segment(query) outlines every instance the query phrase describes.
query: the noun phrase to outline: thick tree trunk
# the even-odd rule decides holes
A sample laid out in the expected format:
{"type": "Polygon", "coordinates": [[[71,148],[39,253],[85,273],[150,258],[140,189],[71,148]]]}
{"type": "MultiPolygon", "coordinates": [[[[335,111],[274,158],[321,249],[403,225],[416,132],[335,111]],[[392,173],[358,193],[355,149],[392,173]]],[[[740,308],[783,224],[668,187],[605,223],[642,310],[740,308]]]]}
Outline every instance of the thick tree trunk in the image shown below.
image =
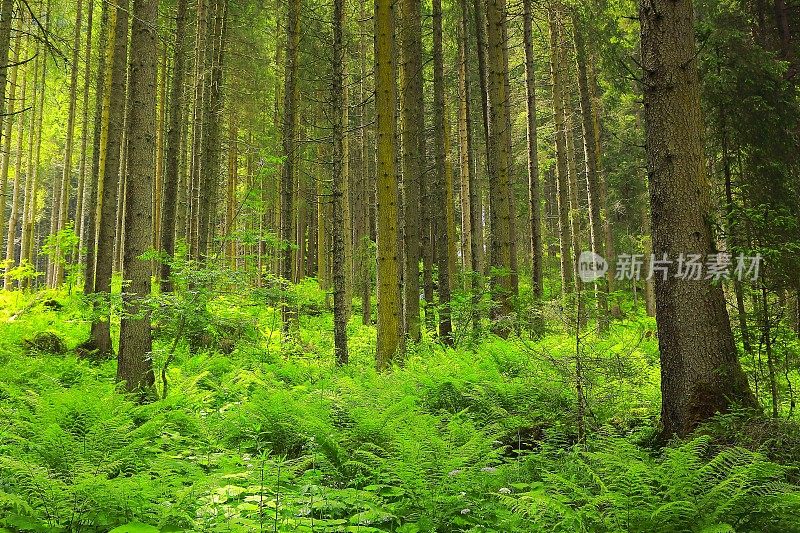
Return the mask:
{"type": "MultiPolygon", "coordinates": [[[[653,0],[639,4],[642,30],[642,57],[648,169],[652,216],[654,254],[659,257],[665,254],[675,261],[680,254],[708,254],[714,251],[710,213],[710,196],[706,173],[702,134],[703,128],[693,26],[693,8],[690,0],[653,0]]],[[[656,280],[657,319],[661,357],[662,421],[664,435],[686,435],[700,423],[719,412],[727,412],[734,403],[748,407],[757,405],[738,360],[722,288],[703,280],[663,279],[659,276],[656,280]]]]}
{"type": "MultiPolygon", "coordinates": [[[[107,303],[110,296],[114,254],[118,201],[117,197],[123,166],[121,159],[121,148],[125,110],[127,49],[128,45],[128,4],[124,3],[118,7],[109,9],[109,60],[107,64],[109,81],[109,97],[107,111],[104,106],[104,118],[108,123],[100,177],[102,196],[98,224],[98,234],[94,292],[101,293],[107,303]]],[[[110,334],[110,318],[107,311],[93,321],[91,335],[94,346],[102,357],[112,353],[112,346],[110,334]]]]}
{"type": "Polygon", "coordinates": [[[378,275],[377,289],[378,301],[376,367],[380,370],[386,369],[402,349],[402,304],[400,280],[402,268],[398,227],[399,216],[398,205],[399,198],[398,179],[396,168],[395,119],[396,88],[395,81],[395,64],[393,51],[394,39],[394,16],[392,0],[375,0],[375,82],[377,150],[377,211],[381,215],[377,217],[378,275]]]}
{"type": "Polygon", "coordinates": [[[156,27],[158,15],[158,2],[154,0],[133,0],[129,72],[129,101],[126,134],[128,183],[136,185],[126,188],[125,236],[123,259],[123,279],[129,282],[123,293],[124,314],[121,320],[117,380],[125,383],[126,390],[146,396],[154,385],[151,353],[152,349],[150,314],[144,301],[150,294],[151,282],[151,264],[139,257],[152,245],[153,222],[152,197],[154,174],[157,64],[157,42],[156,27]]]}
{"type": "Polygon", "coordinates": [[[491,124],[489,148],[493,171],[490,175],[491,237],[491,264],[494,270],[491,280],[493,296],[496,304],[493,309],[494,331],[502,336],[507,335],[510,331],[508,320],[513,311],[512,302],[514,291],[512,272],[512,219],[510,163],[510,126],[505,108],[507,103],[505,56],[505,0],[488,0],[487,5],[487,19],[489,107],[491,124]]]}

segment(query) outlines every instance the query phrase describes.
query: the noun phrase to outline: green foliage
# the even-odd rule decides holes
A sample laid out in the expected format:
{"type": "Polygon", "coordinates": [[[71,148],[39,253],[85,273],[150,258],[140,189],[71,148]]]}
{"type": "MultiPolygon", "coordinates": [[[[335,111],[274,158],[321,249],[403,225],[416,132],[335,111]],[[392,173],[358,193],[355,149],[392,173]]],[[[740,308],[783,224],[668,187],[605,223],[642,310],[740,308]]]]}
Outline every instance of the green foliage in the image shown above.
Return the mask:
{"type": "MultiPolygon", "coordinates": [[[[176,346],[166,373],[170,394],[148,405],[134,404],[116,390],[114,361],[91,364],[70,354],[22,353],[22,340],[56,325],[70,349],[86,337],[90,302],[60,293],[43,293],[62,301],[63,309],[30,304],[32,296],[2,293],[0,345],[4,354],[0,374],[0,527],[16,531],[328,531],[454,532],[459,531],[669,531],[731,526],[737,531],[791,531],[790,516],[797,511],[796,471],[765,458],[797,466],[798,456],[780,446],[794,447],[788,429],[781,442],[756,438],[756,432],[723,418],[700,439],[653,454],[636,443],[649,434],[658,412],[658,370],[652,320],[633,314],[604,337],[584,337],[588,441],[578,448],[573,380],[575,338],[553,327],[537,340],[482,338],[454,350],[426,341],[410,349],[402,366],[382,375],[374,371],[374,328],[363,327],[355,316],[349,325],[351,365],[338,369],[332,361],[331,316],[325,306],[326,295],[311,281],[292,288],[302,309],[320,306],[321,314],[300,314],[299,353],[280,353],[279,322],[263,291],[246,294],[228,289],[238,283],[237,273],[176,267],[177,293],[152,297],[157,331],[153,357],[158,369],[176,346]],[[227,338],[226,325],[237,325],[241,333],[230,350],[215,342],[197,347],[192,336],[205,332],[227,338]],[[758,453],[731,445],[743,442],[758,453]],[[184,332],[178,335],[181,317],[185,317],[184,332]]],[[[559,310],[542,307],[550,324],[559,310]]]]}

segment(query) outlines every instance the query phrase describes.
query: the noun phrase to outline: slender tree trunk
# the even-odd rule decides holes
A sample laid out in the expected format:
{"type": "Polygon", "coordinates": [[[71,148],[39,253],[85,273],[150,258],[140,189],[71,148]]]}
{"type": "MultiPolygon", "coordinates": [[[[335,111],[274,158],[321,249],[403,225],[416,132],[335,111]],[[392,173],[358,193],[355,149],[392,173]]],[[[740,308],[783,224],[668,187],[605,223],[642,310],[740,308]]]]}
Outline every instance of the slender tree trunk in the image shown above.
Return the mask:
{"type": "Polygon", "coordinates": [[[345,158],[345,119],[347,112],[346,99],[344,93],[345,73],[345,59],[343,35],[345,21],[344,8],[344,0],[334,0],[333,19],[333,99],[334,103],[333,120],[333,205],[334,222],[333,227],[334,242],[333,251],[334,315],[334,332],[335,358],[338,365],[348,364],[347,327],[349,304],[347,298],[346,277],[345,270],[349,268],[346,262],[345,242],[346,236],[346,195],[347,188],[343,186],[348,178],[343,169],[345,158]]]}
{"type": "Polygon", "coordinates": [[[562,294],[566,295],[573,291],[573,263],[571,251],[569,198],[568,187],[568,165],[567,146],[565,130],[563,95],[564,91],[564,73],[560,50],[562,40],[558,19],[559,11],[552,7],[548,10],[550,37],[551,59],[550,69],[553,86],[553,111],[555,127],[556,152],[556,168],[557,172],[556,191],[558,218],[559,250],[562,294]]]}
{"type": "Polygon", "coordinates": [[[153,225],[152,196],[154,175],[157,63],[157,42],[156,27],[158,15],[158,2],[154,0],[134,0],[133,4],[129,70],[130,98],[127,120],[127,163],[129,183],[137,185],[126,188],[126,211],[125,220],[126,234],[123,257],[123,279],[130,281],[123,293],[124,314],[121,320],[117,381],[124,382],[127,391],[147,395],[155,384],[151,358],[152,344],[149,312],[144,300],[150,293],[152,272],[150,262],[139,258],[152,244],[153,225]]]}
{"type": "Polygon", "coordinates": [[[377,217],[378,269],[378,310],[376,366],[379,370],[386,369],[402,349],[401,288],[399,281],[401,277],[400,245],[398,227],[399,216],[398,207],[399,195],[396,165],[395,124],[395,106],[396,98],[394,49],[394,16],[392,0],[375,0],[375,86],[377,133],[377,211],[381,215],[377,217]]]}
{"type": "MultiPolygon", "coordinates": [[[[86,181],[88,150],[88,142],[90,130],[89,121],[89,97],[92,72],[92,42],[93,28],[94,0],[89,0],[87,21],[86,42],[84,57],[84,76],[82,106],[82,122],[81,147],[77,196],[76,205],[76,222],[75,231],[79,238],[78,251],[78,263],[82,264],[85,245],[86,197],[87,186],[86,181]]],[[[95,203],[90,204],[93,208],[95,203]]],[[[94,188],[93,184],[88,186],[94,188]]],[[[103,55],[102,50],[99,56],[103,55]]]]}
{"type": "MultiPolygon", "coordinates": [[[[282,131],[283,139],[283,152],[285,159],[282,170],[281,197],[281,276],[285,284],[292,280],[292,250],[290,245],[293,241],[294,184],[296,179],[295,171],[298,155],[295,143],[295,136],[297,129],[298,89],[297,79],[298,73],[298,52],[300,33],[300,0],[289,0],[288,5],[284,98],[282,131]]],[[[282,304],[283,331],[286,335],[297,322],[296,311],[284,297],[282,304]]]]}
{"type": "MultiPolygon", "coordinates": [[[[103,115],[108,124],[103,154],[100,178],[101,206],[97,223],[99,231],[98,236],[94,292],[102,294],[107,306],[110,297],[114,255],[118,201],[117,197],[123,166],[121,159],[123,130],[125,109],[127,48],[128,44],[128,6],[126,2],[109,10],[109,28],[107,74],[109,81],[109,96],[107,110],[104,106],[103,115]]],[[[110,318],[107,310],[93,320],[91,334],[93,346],[102,358],[113,352],[110,334],[110,318]]]]}
{"type": "MultiPolygon", "coordinates": [[[[18,64],[20,56],[22,39],[19,33],[15,39],[13,60],[15,64],[11,73],[8,97],[9,103],[6,108],[9,117],[2,122],[2,135],[0,139],[2,147],[2,167],[0,171],[0,245],[6,232],[5,208],[7,203],[8,184],[10,161],[12,156],[11,147],[11,135],[14,115],[17,110],[16,94],[19,72],[22,67],[18,64]]],[[[16,219],[19,186],[20,166],[16,165],[13,191],[12,196],[12,218],[16,219]]],[[[15,235],[15,230],[9,232],[8,240],[13,254],[13,242],[15,235]]],[[[22,139],[21,121],[18,130],[18,140],[22,139]]],[[[24,109],[24,96],[19,109],[24,109]]]]}
{"type": "MultiPolygon", "coordinates": [[[[654,254],[674,258],[683,253],[710,254],[714,248],[710,218],[710,196],[707,183],[702,135],[703,127],[693,25],[693,9],[690,1],[654,0],[639,4],[642,30],[642,59],[649,183],[652,213],[654,254]]],[[[718,412],[727,412],[734,403],[744,406],[755,406],[756,402],[738,360],[722,288],[705,281],[657,277],[656,282],[657,319],[661,357],[662,419],[664,435],[686,435],[697,425],[718,412]]]]}
{"type": "MultiPolygon", "coordinates": [[[[72,187],[72,166],[74,143],[75,121],[77,110],[78,62],[80,55],[80,48],[83,10],[83,0],[77,0],[75,25],[73,39],[73,47],[70,86],[64,157],[64,166],[60,186],[59,203],[52,206],[57,214],[55,232],[59,232],[67,226],[70,195],[72,187]]],[[[60,256],[60,239],[56,240],[57,250],[56,261],[53,267],[53,286],[58,287],[63,283],[64,271],[64,263],[68,258],[60,256]]]]}
{"type": "Polygon", "coordinates": [[[418,342],[420,338],[419,264],[420,260],[420,192],[425,170],[425,149],[422,46],[421,5],[418,0],[402,0],[401,9],[401,52],[402,62],[400,66],[401,83],[402,145],[402,163],[405,267],[404,280],[404,312],[406,336],[413,342],[418,342]]]}
{"type": "Polygon", "coordinates": [[[524,39],[526,84],[527,134],[528,175],[528,195],[531,232],[530,239],[531,267],[531,285],[532,293],[535,299],[541,299],[543,292],[543,281],[542,266],[543,262],[541,224],[541,191],[539,173],[537,124],[535,64],[535,52],[533,46],[531,0],[523,0],[524,16],[524,39]]]}
{"type": "MultiPolygon", "coordinates": [[[[602,257],[606,255],[602,224],[600,192],[600,178],[597,168],[596,134],[594,122],[595,114],[589,86],[589,78],[587,68],[587,57],[584,33],[585,23],[577,16],[573,16],[573,27],[581,111],[585,166],[587,181],[587,195],[589,203],[589,223],[591,251],[602,257]]],[[[608,294],[607,277],[602,277],[595,282],[594,289],[597,306],[597,325],[600,332],[608,330],[608,294]]]]}
{"type": "Polygon", "coordinates": [[[229,120],[228,165],[225,224],[226,250],[226,256],[229,268],[236,269],[237,246],[236,237],[236,221],[238,177],[238,129],[236,116],[232,114],[229,120]]]}
{"type": "MultiPolygon", "coordinates": [[[[11,106],[14,103],[12,98],[6,99],[9,63],[9,58],[11,39],[12,22],[14,6],[14,0],[2,0],[2,4],[0,4],[0,145],[2,145],[2,135],[5,135],[4,126],[4,122],[10,123],[12,119],[10,113],[8,118],[6,118],[7,111],[11,111],[11,106]],[[7,105],[7,100],[12,103],[7,105]]],[[[5,179],[2,183],[2,202],[1,206],[5,209],[5,179]]],[[[0,218],[4,218],[4,211],[0,213],[0,218]]],[[[2,235],[2,229],[0,226],[0,235],[2,235]]],[[[19,62],[16,58],[14,62],[19,62]]],[[[6,159],[8,154],[6,151],[6,159]]]]}
{"type": "MultiPolygon", "coordinates": [[[[23,180],[22,163],[25,129],[25,114],[20,112],[17,116],[17,132],[14,169],[15,173],[11,205],[11,211],[9,219],[5,254],[6,266],[3,285],[6,290],[11,289],[11,279],[8,273],[16,265],[15,245],[20,212],[20,203],[24,201],[25,180],[23,180]]],[[[22,74],[22,91],[19,103],[20,109],[25,109],[28,91],[28,82],[27,69],[23,69],[22,74]]],[[[25,38],[25,46],[22,53],[28,53],[30,42],[30,35],[25,38]]],[[[17,69],[23,68],[20,64],[17,69]]],[[[32,133],[28,132],[29,138],[32,133]]],[[[7,134],[6,140],[10,139],[7,134]]]]}
{"type": "Polygon", "coordinates": [[[433,0],[433,46],[434,68],[434,116],[436,177],[435,186],[436,204],[434,210],[436,214],[434,225],[435,230],[438,273],[439,305],[439,337],[446,344],[453,344],[450,302],[450,281],[452,273],[449,257],[449,241],[447,212],[448,208],[446,153],[446,132],[444,72],[442,17],[441,0],[433,0]]]}
{"type": "Polygon", "coordinates": [[[98,201],[102,196],[100,189],[103,182],[103,174],[105,167],[108,143],[110,104],[112,85],[112,80],[107,67],[113,59],[114,48],[108,45],[110,34],[110,18],[108,4],[103,1],[101,11],[101,24],[98,48],[98,63],[97,76],[95,80],[95,111],[93,123],[93,144],[91,170],[91,175],[87,187],[87,217],[84,232],[84,241],[86,245],[86,252],[84,268],[84,293],[88,295],[95,291],[95,281],[97,238],[97,223],[99,215],[98,201]]]}
{"type": "Polygon", "coordinates": [[[186,67],[184,47],[186,38],[187,22],[187,0],[178,0],[176,6],[176,23],[175,46],[173,58],[173,71],[170,88],[169,110],[165,159],[163,206],[161,214],[161,249],[167,260],[162,262],[159,273],[161,292],[172,292],[171,267],[170,263],[175,253],[175,240],[177,232],[176,223],[181,155],[181,131],[184,120],[183,113],[184,109],[183,88],[186,75],[186,67]]]}
{"type": "Polygon", "coordinates": [[[370,325],[372,321],[371,297],[372,291],[372,258],[370,232],[370,214],[373,194],[370,185],[372,181],[370,177],[370,155],[368,143],[367,126],[366,80],[368,75],[367,66],[367,43],[369,32],[366,11],[366,0],[360,0],[359,47],[359,60],[360,72],[359,87],[360,117],[359,137],[360,145],[360,183],[359,190],[361,197],[359,204],[360,222],[360,238],[358,242],[360,263],[362,318],[362,325],[370,325]]]}
{"type": "Polygon", "coordinates": [[[209,98],[206,89],[205,77],[210,75],[205,69],[206,62],[205,58],[208,20],[208,0],[197,0],[194,60],[194,89],[192,131],[191,164],[188,182],[188,206],[187,241],[189,245],[191,257],[198,258],[199,198],[200,194],[201,168],[203,149],[205,99],[209,98]]]}
{"type": "MultiPolygon", "coordinates": [[[[153,232],[152,249],[161,252],[161,236],[162,228],[161,223],[162,217],[164,182],[165,142],[166,126],[167,88],[169,84],[169,67],[167,49],[166,44],[158,46],[161,48],[160,73],[157,83],[158,91],[156,129],[155,175],[154,176],[152,197],[153,201],[153,232]]],[[[158,276],[160,272],[160,266],[159,262],[153,262],[153,275],[158,276]]]]}

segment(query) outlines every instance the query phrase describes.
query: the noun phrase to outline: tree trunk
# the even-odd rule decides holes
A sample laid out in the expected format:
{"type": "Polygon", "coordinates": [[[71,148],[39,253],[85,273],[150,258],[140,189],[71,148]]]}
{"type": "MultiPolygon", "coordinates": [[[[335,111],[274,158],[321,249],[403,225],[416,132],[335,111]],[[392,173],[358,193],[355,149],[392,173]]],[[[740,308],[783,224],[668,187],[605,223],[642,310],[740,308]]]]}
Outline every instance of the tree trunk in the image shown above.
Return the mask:
{"type": "Polygon", "coordinates": [[[453,274],[449,258],[450,238],[448,230],[448,201],[446,160],[447,156],[446,148],[445,101],[442,17],[441,0],[433,0],[433,47],[434,69],[434,137],[436,178],[434,184],[436,204],[434,208],[435,217],[434,224],[436,239],[439,299],[439,335],[442,342],[449,345],[453,343],[450,303],[450,281],[453,274]]]}
{"type": "MultiPolygon", "coordinates": [[[[292,280],[292,248],[294,224],[294,216],[293,194],[295,179],[295,169],[298,157],[295,139],[297,129],[298,71],[298,52],[300,33],[300,0],[289,0],[286,39],[285,81],[282,130],[284,162],[282,170],[281,197],[281,267],[280,271],[284,284],[292,280]]],[[[284,296],[282,306],[283,334],[288,334],[290,329],[295,325],[297,319],[296,312],[284,296]]]]}
{"type": "MultiPolygon", "coordinates": [[[[653,0],[639,4],[642,30],[642,57],[648,170],[652,217],[654,252],[658,258],[665,253],[673,261],[681,254],[695,253],[704,256],[714,250],[710,212],[710,195],[707,181],[702,135],[703,127],[693,25],[693,9],[690,0],[653,0]]],[[[664,435],[686,435],[700,423],[719,412],[727,412],[734,403],[748,407],[757,405],[738,360],[722,289],[708,282],[657,277],[656,282],[657,319],[661,357],[662,421],[664,435]]]]}
{"type": "MultiPolygon", "coordinates": [[[[6,264],[3,285],[6,290],[11,290],[11,279],[8,272],[16,265],[15,244],[20,213],[20,202],[24,202],[25,181],[23,181],[22,165],[23,145],[25,131],[25,113],[20,113],[17,117],[17,131],[14,169],[15,169],[14,185],[12,194],[11,211],[9,219],[5,254],[6,264]]],[[[19,103],[20,109],[24,109],[27,100],[28,84],[27,72],[23,69],[22,76],[22,91],[19,103]]],[[[27,36],[25,42],[24,52],[28,51],[31,37],[27,36]]],[[[29,138],[32,133],[28,132],[29,138]]],[[[22,68],[21,64],[18,68],[22,68]]]]}
{"type": "Polygon", "coordinates": [[[161,216],[161,250],[165,255],[167,260],[161,263],[159,278],[161,291],[165,293],[172,291],[171,269],[170,262],[175,254],[176,224],[177,207],[178,203],[179,171],[181,159],[181,131],[183,123],[183,112],[184,108],[183,87],[186,74],[186,67],[184,47],[187,27],[187,0],[178,0],[176,6],[176,28],[172,78],[170,88],[170,104],[167,131],[163,197],[164,201],[161,216]]]}
{"type": "MultiPolygon", "coordinates": [[[[58,206],[54,205],[57,215],[55,231],[59,232],[67,226],[70,195],[72,187],[72,165],[74,142],[75,121],[77,106],[78,64],[80,50],[83,9],[83,0],[77,0],[75,25],[73,39],[73,47],[68,110],[64,156],[64,165],[60,187],[59,202],[58,206]]],[[[58,287],[63,283],[64,271],[64,263],[68,258],[60,256],[60,240],[56,239],[57,250],[53,273],[53,286],[58,287]]]]}
{"type": "MultiPolygon", "coordinates": [[[[94,293],[101,293],[107,303],[110,297],[114,255],[118,201],[117,197],[122,170],[121,151],[125,109],[126,81],[126,64],[128,41],[128,3],[124,2],[118,7],[109,9],[109,37],[108,41],[109,53],[107,67],[109,97],[107,111],[104,106],[104,120],[108,121],[105,144],[100,177],[102,196],[98,224],[99,231],[98,235],[94,293]]],[[[110,318],[107,311],[93,321],[91,338],[101,357],[112,353],[112,346],[110,334],[110,318]]]]}
{"type": "Polygon", "coordinates": [[[144,301],[150,294],[151,282],[151,264],[139,257],[152,245],[153,224],[152,195],[154,175],[157,63],[157,42],[156,27],[158,16],[158,2],[154,0],[134,0],[133,4],[129,70],[130,98],[128,109],[126,138],[128,183],[136,185],[126,188],[125,236],[123,259],[123,279],[129,282],[123,293],[124,314],[121,320],[117,380],[125,383],[126,390],[146,396],[154,385],[151,353],[152,349],[150,314],[144,301]]]}
{"type": "Polygon", "coordinates": [[[113,47],[109,47],[110,27],[110,18],[108,4],[103,1],[101,11],[101,24],[98,48],[98,62],[97,77],[95,81],[95,112],[93,122],[93,145],[91,169],[91,175],[88,182],[87,201],[87,217],[84,232],[85,236],[86,250],[84,269],[84,294],[92,294],[95,290],[95,281],[97,238],[97,224],[99,215],[98,200],[101,194],[99,190],[102,185],[108,145],[109,121],[112,80],[109,74],[108,65],[113,59],[113,47]]]}
{"type": "MultiPolygon", "coordinates": [[[[78,264],[83,260],[83,251],[85,244],[86,196],[87,185],[86,180],[88,149],[88,142],[90,130],[89,123],[89,98],[92,69],[92,42],[93,28],[94,0],[89,0],[87,21],[86,44],[84,58],[84,76],[82,106],[82,124],[81,147],[76,208],[76,223],[75,230],[79,239],[78,250],[78,264]]],[[[91,204],[93,209],[96,202],[91,204]]],[[[88,185],[93,189],[94,185],[88,185]]],[[[102,50],[99,56],[103,55],[102,50]]]]}
{"type": "MultiPolygon", "coordinates": [[[[2,165],[0,172],[0,244],[2,244],[2,239],[6,232],[5,208],[7,201],[9,171],[12,154],[11,149],[11,134],[14,115],[17,109],[16,95],[17,83],[21,66],[18,65],[20,56],[22,39],[19,33],[15,39],[13,59],[15,64],[11,73],[8,97],[9,105],[5,108],[9,116],[3,123],[2,128],[2,165]]],[[[19,188],[20,165],[15,165],[15,173],[14,186],[12,196],[12,218],[16,219],[19,188]]],[[[13,253],[13,243],[16,227],[13,231],[9,231],[8,242],[13,253]]],[[[18,139],[22,140],[22,123],[20,120],[18,130],[18,139]]],[[[19,108],[24,110],[24,97],[19,108]]],[[[9,220],[9,228],[11,223],[9,220]]]]}
{"type": "Polygon", "coordinates": [[[557,178],[556,183],[556,196],[557,200],[560,268],[563,295],[573,292],[573,263],[571,251],[569,196],[568,187],[568,162],[564,115],[564,73],[560,50],[562,40],[556,8],[550,8],[548,12],[550,36],[551,60],[550,68],[553,85],[553,94],[552,98],[555,129],[557,178]]]}
{"type": "Polygon", "coordinates": [[[505,56],[505,4],[504,0],[488,0],[487,7],[488,74],[489,107],[491,126],[489,138],[489,154],[492,159],[492,167],[494,172],[490,174],[491,252],[491,264],[494,270],[491,278],[493,298],[497,304],[493,307],[494,331],[503,337],[510,332],[508,321],[513,311],[512,302],[514,291],[512,272],[512,219],[510,163],[510,127],[505,107],[507,103],[505,56]]]}
{"type": "Polygon", "coordinates": [[[347,112],[344,90],[345,76],[345,59],[343,35],[345,21],[344,8],[344,0],[334,0],[333,19],[333,85],[332,89],[334,105],[333,116],[333,210],[334,216],[333,241],[334,327],[335,361],[338,365],[348,364],[347,327],[349,304],[347,297],[345,269],[350,269],[346,263],[345,251],[346,215],[345,205],[347,201],[346,194],[347,188],[343,186],[348,178],[343,169],[345,158],[345,119],[347,112]]]}
{"type": "Polygon", "coordinates": [[[528,177],[528,189],[529,211],[531,231],[530,240],[531,266],[531,285],[532,293],[535,299],[541,299],[543,292],[542,264],[543,260],[540,211],[541,211],[541,191],[539,175],[536,98],[535,80],[535,58],[533,46],[531,0],[523,0],[524,14],[524,38],[526,85],[527,135],[528,177]]]}
{"type": "Polygon", "coordinates": [[[418,0],[402,0],[401,9],[401,71],[402,155],[402,163],[405,267],[404,280],[404,312],[406,336],[413,342],[418,342],[420,338],[419,262],[420,258],[420,191],[425,170],[425,127],[424,116],[421,5],[418,0]]]}
{"type": "MultiPolygon", "coordinates": [[[[582,123],[584,158],[587,181],[587,194],[589,202],[589,222],[591,251],[602,257],[606,255],[601,212],[600,177],[597,170],[597,157],[594,120],[595,114],[589,86],[589,77],[587,71],[587,55],[583,32],[586,25],[579,16],[573,16],[574,43],[575,47],[582,123]]],[[[594,289],[597,307],[597,325],[600,332],[608,330],[608,292],[607,277],[602,277],[594,282],[594,289]]]]}
{"type": "Polygon", "coordinates": [[[386,369],[402,349],[401,287],[399,281],[401,277],[400,243],[398,238],[399,202],[398,179],[396,168],[395,119],[396,88],[395,83],[395,66],[393,50],[394,38],[394,16],[392,0],[376,0],[374,20],[375,24],[375,84],[377,151],[377,211],[381,214],[377,218],[378,270],[377,292],[378,300],[376,367],[380,370],[386,369]]]}

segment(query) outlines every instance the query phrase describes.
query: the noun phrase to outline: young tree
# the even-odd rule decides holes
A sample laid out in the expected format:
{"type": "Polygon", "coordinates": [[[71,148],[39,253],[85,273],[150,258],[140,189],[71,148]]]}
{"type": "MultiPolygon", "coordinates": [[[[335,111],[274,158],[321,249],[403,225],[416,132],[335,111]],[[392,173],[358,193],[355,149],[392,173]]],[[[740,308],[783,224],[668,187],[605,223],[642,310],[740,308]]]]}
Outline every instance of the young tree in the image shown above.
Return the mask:
{"type": "MultiPolygon", "coordinates": [[[[715,250],[711,222],[711,207],[703,142],[703,126],[693,24],[693,8],[690,0],[648,0],[640,3],[639,13],[641,25],[644,108],[654,253],[658,258],[664,254],[673,259],[682,254],[710,254],[715,250]]],[[[662,421],[664,435],[686,435],[700,423],[719,412],[728,412],[734,403],[749,407],[757,405],[738,360],[722,288],[707,281],[680,279],[670,276],[666,280],[659,276],[656,280],[656,315],[661,356],[662,421]]]]}
{"type": "Polygon", "coordinates": [[[151,357],[152,345],[150,317],[144,300],[150,294],[151,268],[149,261],[140,258],[152,245],[152,188],[154,173],[157,58],[157,36],[158,0],[133,0],[129,71],[129,99],[126,134],[128,181],[136,186],[126,187],[125,234],[123,260],[123,278],[130,283],[124,290],[124,314],[121,320],[117,380],[125,383],[126,390],[144,395],[155,385],[151,357]]]}
{"type": "Polygon", "coordinates": [[[386,369],[402,348],[401,291],[401,259],[398,226],[398,179],[395,161],[396,154],[395,137],[395,108],[396,98],[394,44],[394,10],[392,0],[376,0],[374,20],[375,26],[375,85],[377,152],[377,207],[378,281],[377,285],[378,305],[376,365],[379,370],[386,369]]]}

